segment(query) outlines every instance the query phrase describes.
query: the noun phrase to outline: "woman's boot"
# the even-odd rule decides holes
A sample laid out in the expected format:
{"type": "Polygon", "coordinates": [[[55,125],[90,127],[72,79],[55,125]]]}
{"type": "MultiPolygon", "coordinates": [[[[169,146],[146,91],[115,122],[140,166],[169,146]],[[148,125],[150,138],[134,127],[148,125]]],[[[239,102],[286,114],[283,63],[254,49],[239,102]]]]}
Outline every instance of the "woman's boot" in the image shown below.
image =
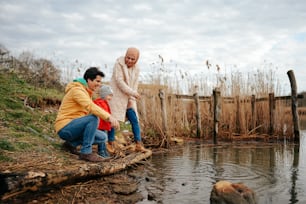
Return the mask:
{"type": "Polygon", "coordinates": [[[136,144],[135,151],[138,152],[142,152],[143,153],[148,151],[149,150],[145,149],[141,142],[137,141],[139,142],[136,142],[136,144]]]}

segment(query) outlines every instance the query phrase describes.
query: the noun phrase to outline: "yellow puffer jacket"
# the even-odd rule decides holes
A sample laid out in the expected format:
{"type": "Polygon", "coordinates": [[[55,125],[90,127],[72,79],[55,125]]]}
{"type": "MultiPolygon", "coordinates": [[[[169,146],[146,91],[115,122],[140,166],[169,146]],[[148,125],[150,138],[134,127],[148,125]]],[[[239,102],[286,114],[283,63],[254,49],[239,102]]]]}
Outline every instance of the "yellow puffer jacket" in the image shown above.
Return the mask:
{"type": "Polygon", "coordinates": [[[82,117],[91,114],[95,115],[105,120],[109,120],[110,114],[98,106],[93,102],[92,97],[93,92],[81,83],[79,82],[70,82],[66,87],[65,91],[65,95],[61,103],[55,123],[55,129],[57,133],[65,126],[74,119],[82,117]]]}

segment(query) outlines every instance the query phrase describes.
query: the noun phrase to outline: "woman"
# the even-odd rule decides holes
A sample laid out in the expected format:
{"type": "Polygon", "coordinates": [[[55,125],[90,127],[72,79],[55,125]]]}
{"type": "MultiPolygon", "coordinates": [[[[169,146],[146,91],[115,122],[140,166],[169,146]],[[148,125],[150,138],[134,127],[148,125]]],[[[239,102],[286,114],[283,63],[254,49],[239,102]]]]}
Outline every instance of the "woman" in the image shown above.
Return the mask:
{"type": "MultiPolygon", "coordinates": [[[[113,116],[118,120],[124,122],[126,117],[130,122],[132,127],[132,131],[134,135],[134,140],[136,144],[135,152],[136,151],[144,152],[147,151],[143,146],[141,142],[141,134],[140,127],[138,119],[137,108],[136,100],[140,100],[140,95],[137,90],[138,90],[139,67],[138,68],[137,62],[139,58],[139,49],[132,47],[127,49],[125,56],[119,57],[116,61],[113,70],[112,79],[111,77],[110,85],[113,91],[113,98],[109,103],[113,116]]],[[[113,141],[108,141],[109,147],[110,145],[109,151],[112,152],[112,147],[113,141]]],[[[109,134],[115,134],[113,130],[109,134]]],[[[113,136],[108,138],[114,138],[113,136]]]]}

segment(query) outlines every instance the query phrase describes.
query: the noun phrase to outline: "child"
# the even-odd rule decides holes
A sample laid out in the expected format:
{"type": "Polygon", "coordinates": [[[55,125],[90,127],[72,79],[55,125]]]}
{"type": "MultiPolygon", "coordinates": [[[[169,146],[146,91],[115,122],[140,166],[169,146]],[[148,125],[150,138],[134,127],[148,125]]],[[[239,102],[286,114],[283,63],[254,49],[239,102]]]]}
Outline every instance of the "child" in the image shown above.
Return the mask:
{"type": "MultiPolygon", "coordinates": [[[[111,112],[110,107],[108,102],[112,99],[113,95],[113,92],[110,86],[106,85],[103,85],[100,90],[99,93],[99,95],[100,97],[94,100],[94,103],[101,107],[103,109],[107,112],[111,114],[111,112]]],[[[108,136],[108,140],[107,150],[102,150],[108,154],[107,151],[111,153],[111,154],[115,153],[115,151],[113,147],[113,143],[115,139],[115,130],[111,125],[111,123],[100,118],[98,129],[102,131],[107,131],[108,136]]]]}

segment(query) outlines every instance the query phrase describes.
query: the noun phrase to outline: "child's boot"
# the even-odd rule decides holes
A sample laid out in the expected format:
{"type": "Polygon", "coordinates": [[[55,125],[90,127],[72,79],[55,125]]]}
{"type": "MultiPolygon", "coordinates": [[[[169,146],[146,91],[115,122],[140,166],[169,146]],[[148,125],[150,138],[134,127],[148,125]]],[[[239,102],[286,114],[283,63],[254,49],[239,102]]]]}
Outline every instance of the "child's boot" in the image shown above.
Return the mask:
{"type": "Polygon", "coordinates": [[[98,148],[98,154],[102,157],[108,159],[106,158],[111,158],[107,150],[106,145],[107,144],[103,143],[99,145],[98,148]]]}
{"type": "Polygon", "coordinates": [[[114,154],[115,153],[114,142],[111,142],[109,141],[106,146],[107,148],[107,150],[110,154],[114,154]]]}

